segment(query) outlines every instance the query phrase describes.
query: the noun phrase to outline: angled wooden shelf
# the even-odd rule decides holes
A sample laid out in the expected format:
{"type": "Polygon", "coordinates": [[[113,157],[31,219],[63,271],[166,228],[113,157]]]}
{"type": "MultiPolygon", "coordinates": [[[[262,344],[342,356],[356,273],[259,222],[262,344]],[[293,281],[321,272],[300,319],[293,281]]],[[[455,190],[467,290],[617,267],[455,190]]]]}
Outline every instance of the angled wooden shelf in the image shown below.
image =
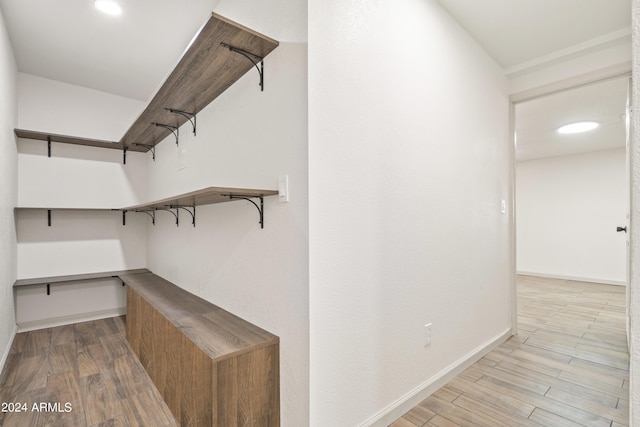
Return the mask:
{"type": "MultiPolygon", "coordinates": [[[[21,138],[90,146],[128,151],[146,152],[153,149],[159,143],[187,121],[192,119],[194,134],[196,130],[196,115],[235,82],[253,68],[257,68],[256,81],[262,83],[263,70],[257,64],[280,44],[272,39],[214,13],[212,13],[185,51],[174,69],[167,77],[144,110],[118,142],[106,141],[20,129],[15,129],[15,134],[21,138]]],[[[176,143],[178,138],[176,130],[176,143]]]]}
{"type": "MultiPolygon", "coordinates": [[[[241,54],[229,50],[223,44],[248,52],[254,57],[263,58],[278,46],[278,42],[212,12],[209,19],[202,27],[175,67],[145,109],[120,141],[127,148],[140,144],[154,146],[172,133],[170,130],[154,125],[158,123],[179,127],[187,121],[187,117],[166,111],[170,109],[197,114],[241,77],[254,67],[254,63],[241,54]]],[[[256,87],[260,77],[256,74],[256,87]]]]}

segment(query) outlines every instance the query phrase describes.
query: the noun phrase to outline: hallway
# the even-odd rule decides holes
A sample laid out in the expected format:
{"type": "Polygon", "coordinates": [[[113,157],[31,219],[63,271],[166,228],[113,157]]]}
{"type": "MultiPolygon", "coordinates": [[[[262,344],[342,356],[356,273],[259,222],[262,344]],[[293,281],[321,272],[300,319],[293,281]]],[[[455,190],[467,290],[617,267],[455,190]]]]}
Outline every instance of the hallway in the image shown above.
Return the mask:
{"type": "Polygon", "coordinates": [[[512,337],[392,424],[391,427],[407,427],[426,426],[431,427],[560,426],[617,427],[628,425],[629,369],[625,327],[625,287],[524,276],[518,276],[518,293],[519,335],[512,337]]]}

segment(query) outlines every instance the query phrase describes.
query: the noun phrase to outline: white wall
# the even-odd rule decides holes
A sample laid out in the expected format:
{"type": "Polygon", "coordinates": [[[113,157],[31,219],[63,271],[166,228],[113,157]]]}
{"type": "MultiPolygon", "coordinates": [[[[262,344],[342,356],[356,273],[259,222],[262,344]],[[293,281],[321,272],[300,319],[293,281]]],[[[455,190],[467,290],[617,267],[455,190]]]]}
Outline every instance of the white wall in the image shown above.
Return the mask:
{"type": "MultiPolygon", "coordinates": [[[[142,203],[147,197],[147,161],[149,154],[128,152],[126,165],[121,151],[54,143],[51,158],[47,157],[47,142],[18,139],[18,207],[70,208],[99,208],[107,211],[65,210],[52,212],[52,225],[48,227],[46,210],[19,210],[14,227],[17,231],[17,278],[41,277],[146,267],[146,216],[127,214],[126,226],[122,226],[122,213],[108,210],[142,203]]],[[[26,129],[108,140],[119,140],[144,106],[142,102],[20,73],[18,89],[19,126],[26,129]]],[[[117,314],[124,311],[124,291],[118,280],[101,280],[89,283],[53,286],[49,297],[41,287],[22,288],[17,292],[16,317],[21,329],[29,329],[117,314]]]]}
{"type": "Polygon", "coordinates": [[[16,268],[17,257],[16,246],[16,234],[14,220],[14,208],[17,202],[17,150],[13,129],[17,122],[17,69],[12,48],[9,41],[2,11],[0,9],[0,94],[0,159],[0,371],[4,365],[15,329],[12,286],[17,277],[16,268]]]}
{"type": "Polygon", "coordinates": [[[311,426],[386,425],[423,397],[439,376],[510,332],[512,291],[509,275],[509,214],[500,214],[501,199],[510,206],[508,142],[509,112],[506,82],[499,67],[483,51],[433,0],[346,2],[338,0],[310,1],[309,20],[309,155],[311,378],[311,426]],[[424,348],[424,323],[433,322],[432,345],[424,348]]]}
{"type": "Polygon", "coordinates": [[[624,226],[626,221],[625,149],[603,151],[521,162],[517,164],[517,265],[519,273],[625,285],[626,279],[626,243],[624,233],[616,233],[616,226],[624,226]]]}
{"type": "Polygon", "coordinates": [[[283,16],[296,15],[292,28],[306,27],[306,9],[303,2],[281,1],[222,1],[215,12],[282,42],[265,60],[265,91],[260,91],[257,71],[251,70],[197,115],[197,137],[192,134],[188,122],[180,132],[180,149],[176,147],[174,137],[168,138],[157,146],[156,163],[149,161],[149,198],[156,199],[211,186],[277,189],[278,176],[289,175],[290,199],[289,203],[279,203],[277,196],[265,198],[265,227],[260,229],[257,210],[247,202],[241,201],[198,207],[196,228],[186,224],[176,228],[173,217],[169,213],[158,212],[155,226],[148,224],[148,267],[155,273],[223,308],[279,336],[280,340],[280,374],[282,427],[308,426],[309,389],[308,257],[307,123],[307,48],[304,37],[282,22],[283,16]],[[178,152],[186,146],[186,168],[180,168],[178,152]]]}
{"type": "Polygon", "coordinates": [[[137,117],[146,106],[144,102],[70,84],[19,72],[18,77],[19,96],[18,115],[18,127],[22,129],[42,131],[57,134],[75,136],[110,141],[119,141],[137,117]]]}

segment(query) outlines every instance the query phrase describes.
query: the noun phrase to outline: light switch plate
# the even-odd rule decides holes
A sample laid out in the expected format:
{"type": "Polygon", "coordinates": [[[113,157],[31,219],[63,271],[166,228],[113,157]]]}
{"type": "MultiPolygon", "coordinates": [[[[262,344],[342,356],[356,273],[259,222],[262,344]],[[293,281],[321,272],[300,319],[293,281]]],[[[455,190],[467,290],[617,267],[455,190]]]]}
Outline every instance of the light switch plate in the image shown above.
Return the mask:
{"type": "Polygon", "coordinates": [[[288,176],[289,175],[281,175],[278,180],[278,197],[280,202],[289,202],[288,176]]]}

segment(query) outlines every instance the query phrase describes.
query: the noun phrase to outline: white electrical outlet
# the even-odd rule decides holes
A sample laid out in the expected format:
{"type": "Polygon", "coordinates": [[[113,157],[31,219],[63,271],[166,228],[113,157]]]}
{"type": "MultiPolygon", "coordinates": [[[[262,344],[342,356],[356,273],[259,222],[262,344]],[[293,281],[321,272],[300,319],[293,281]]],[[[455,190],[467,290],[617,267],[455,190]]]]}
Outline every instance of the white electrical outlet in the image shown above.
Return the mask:
{"type": "Polygon", "coordinates": [[[427,347],[431,345],[432,333],[432,323],[428,323],[424,325],[425,331],[425,347],[427,347]]]}

